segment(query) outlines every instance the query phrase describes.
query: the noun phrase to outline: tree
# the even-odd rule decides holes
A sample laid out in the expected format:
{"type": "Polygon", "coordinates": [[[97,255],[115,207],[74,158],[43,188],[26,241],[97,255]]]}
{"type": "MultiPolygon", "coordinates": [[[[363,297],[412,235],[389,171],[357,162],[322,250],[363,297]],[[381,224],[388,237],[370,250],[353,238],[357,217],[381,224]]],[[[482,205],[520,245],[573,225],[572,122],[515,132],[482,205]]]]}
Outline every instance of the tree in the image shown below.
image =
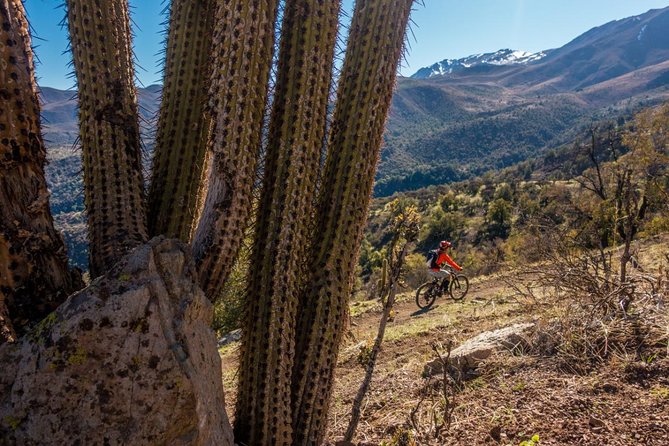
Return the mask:
{"type": "Polygon", "coordinates": [[[385,329],[393,308],[397,291],[409,245],[416,240],[420,226],[420,217],[416,207],[410,204],[403,203],[401,199],[395,199],[386,206],[391,209],[390,222],[390,230],[392,237],[387,249],[387,256],[383,261],[382,274],[378,291],[378,296],[383,305],[383,310],[379,325],[377,336],[370,352],[366,367],[366,373],[354,400],[351,418],[344,437],[344,441],[351,442],[353,438],[360,419],[362,402],[369,388],[377,359],[385,333],[385,329]]]}
{"type": "Polygon", "coordinates": [[[487,225],[486,230],[488,239],[493,239],[497,238],[506,239],[510,233],[511,227],[511,218],[512,204],[503,198],[498,198],[489,203],[486,215],[486,221],[487,225]]]}
{"type": "Polygon", "coordinates": [[[669,103],[657,109],[648,109],[636,115],[634,121],[634,129],[624,135],[623,140],[631,151],[613,163],[611,175],[615,210],[616,231],[623,244],[623,251],[620,261],[620,281],[624,284],[627,280],[627,266],[631,259],[631,245],[648,213],[648,209],[657,194],[667,197],[666,180],[669,162],[669,103]]]}
{"type": "MultiPolygon", "coordinates": [[[[251,216],[255,178],[265,127],[266,108],[272,103],[262,185],[251,256],[259,269],[249,276],[250,309],[244,324],[242,369],[235,431],[238,441],[253,444],[321,444],[325,431],[335,363],[346,320],[347,302],[365,221],[385,123],[413,0],[357,0],[352,21],[332,119],[326,138],[326,120],[339,9],[338,1],[292,0],[285,1],[275,92],[270,102],[269,85],[279,1],[275,0],[172,0],[164,85],[153,174],[146,207],[141,167],[137,109],[127,0],[66,0],[67,15],[80,101],[80,125],[91,254],[91,271],[94,276],[103,274],[129,251],[157,233],[191,240],[201,286],[211,300],[215,300],[226,282],[239,251],[251,216]],[[327,153],[324,169],[320,168],[320,152],[326,139],[327,153]],[[207,159],[210,166],[207,179],[203,178],[207,159]],[[208,106],[198,107],[208,95],[208,106]]],[[[27,59],[22,67],[32,74],[32,66],[27,59]]]]}
{"type": "Polygon", "coordinates": [[[162,234],[190,242],[204,193],[202,186],[212,116],[205,112],[209,96],[208,89],[212,68],[209,62],[213,40],[216,6],[215,0],[177,1],[169,3],[169,24],[165,58],[164,77],[161,105],[157,127],[155,155],[153,159],[152,178],[148,195],[148,230],[151,235],[162,234]]]}
{"type": "Polygon", "coordinates": [[[140,140],[128,6],[127,1],[115,0],[102,0],[94,2],[79,0],[67,0],[66,5],[74,69],[76,75],[79,109],[79,135],[83,161],[85,204],[87,213],[91,276],[95,277],[105,272],[125,254],[148,240],[145,212],[140,140]]]}
{"type": "MultiPolygon", "coordinates": [[[[588,223],[584,226],[599,245],[600,257],[604,259],[604,248],[611,244],[620,244],[622,248],[619,265],[618,283],[625,284],[628,280],[628,265],[632,259],[632,244],[651,209],[667,199],[666,181],[669,158],[667,132],[669,128],[669,104],[655,109],[648,109],[636,115],[629,130],[622,132],[622,142],[626,147],[627,153],[621,155],[615,152],[608,163],[602,163],[597,156],[599,140],[596,135],[596,129],[591,129],[591,145],[584,148],[592,165],[577,180],[583,189],[591,194],[591,198],[579,205],[578,211],[588,223]]],[[[608,141],[620,140],[609,132],[608,141]]],[[[630,302],[626,300],[623,304],[625,310],[630,302]]]]}

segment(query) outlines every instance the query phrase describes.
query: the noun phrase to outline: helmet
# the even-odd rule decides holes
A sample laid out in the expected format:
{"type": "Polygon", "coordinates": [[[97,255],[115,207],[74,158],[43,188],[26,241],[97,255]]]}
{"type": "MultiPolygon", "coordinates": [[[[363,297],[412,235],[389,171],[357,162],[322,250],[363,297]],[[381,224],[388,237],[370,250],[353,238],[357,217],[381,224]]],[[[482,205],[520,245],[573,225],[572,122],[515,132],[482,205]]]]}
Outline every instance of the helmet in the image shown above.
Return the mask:
{"type": "Polygon", "coordinates": [[[447,241],[441,241],[439,245],[439,248],[443,250],[451,247],[452,246],[451,242],[447,241]]]}

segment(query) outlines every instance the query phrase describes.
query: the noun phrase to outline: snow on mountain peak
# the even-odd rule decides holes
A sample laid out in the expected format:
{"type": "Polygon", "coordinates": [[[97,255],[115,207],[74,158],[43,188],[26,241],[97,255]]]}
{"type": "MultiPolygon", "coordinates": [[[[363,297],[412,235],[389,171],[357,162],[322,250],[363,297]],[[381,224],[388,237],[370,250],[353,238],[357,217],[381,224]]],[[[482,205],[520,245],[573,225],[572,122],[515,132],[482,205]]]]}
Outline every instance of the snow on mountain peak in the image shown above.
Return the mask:
{"type": "Polygon", "coordinates": [[[532,53],[524,51],[507,49],[503,49],[493,53],[475,54],[459,59],[446,59],[436,63],[429,67],[422,68],[415,73],[412,77],[417,78],[427,78],[446,75],[465,70],[476,66],[495,65],[497,66],[526,64],[537,61],[546,56],[545,52],[532,53]]]}

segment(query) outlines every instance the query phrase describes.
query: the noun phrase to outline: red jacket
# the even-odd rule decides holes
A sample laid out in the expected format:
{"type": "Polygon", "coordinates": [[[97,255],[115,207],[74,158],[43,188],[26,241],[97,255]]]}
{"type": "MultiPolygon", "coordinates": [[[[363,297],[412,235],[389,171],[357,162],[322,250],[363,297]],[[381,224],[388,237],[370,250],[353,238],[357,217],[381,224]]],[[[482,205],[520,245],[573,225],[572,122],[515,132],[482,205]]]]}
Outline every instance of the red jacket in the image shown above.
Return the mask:
{"type": "MultiPolygon", "coordinates": [[[[439,255],[436,264],[441,267],[445,264],[447,264],[454,268],[456,271],[460,271],[463,269],[444,251],[438,251],[439,255]]],[[[441,268],[432,268],[432,271],[439,271],[441,268]]]]}

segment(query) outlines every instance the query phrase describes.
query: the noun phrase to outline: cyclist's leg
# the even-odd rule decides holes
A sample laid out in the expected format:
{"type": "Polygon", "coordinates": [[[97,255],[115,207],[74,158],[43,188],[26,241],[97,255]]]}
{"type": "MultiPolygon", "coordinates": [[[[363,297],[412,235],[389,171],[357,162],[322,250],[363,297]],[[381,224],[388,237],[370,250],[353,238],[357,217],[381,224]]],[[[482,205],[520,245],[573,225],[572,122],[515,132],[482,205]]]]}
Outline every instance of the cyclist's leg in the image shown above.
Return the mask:
{"type": "Polygon", "coordinates": [[[443,273],[442,287],[445,293],[448,290],[450,282],[451,276],[451,272],[448,270],[441,269],[443,270],[439,271],[443,273]]]}
{"type": "Polygon", "coordinates": [[[430,269],[429,271],[428,269],[428,274],[431,278],[440,279],[443,277],[443,271],[439,270],[440,271],[435,271],[430,269]]]}
{"type": "Polygon", "coordinates": [[[436,279],[441,291],[446,291],[448,282],[444,283],[443,279],[450,277],[449,271],[441,269],[443,270],[435,271],[433,270],[429,270],[429,275],[435,279],[436,279]]]}

